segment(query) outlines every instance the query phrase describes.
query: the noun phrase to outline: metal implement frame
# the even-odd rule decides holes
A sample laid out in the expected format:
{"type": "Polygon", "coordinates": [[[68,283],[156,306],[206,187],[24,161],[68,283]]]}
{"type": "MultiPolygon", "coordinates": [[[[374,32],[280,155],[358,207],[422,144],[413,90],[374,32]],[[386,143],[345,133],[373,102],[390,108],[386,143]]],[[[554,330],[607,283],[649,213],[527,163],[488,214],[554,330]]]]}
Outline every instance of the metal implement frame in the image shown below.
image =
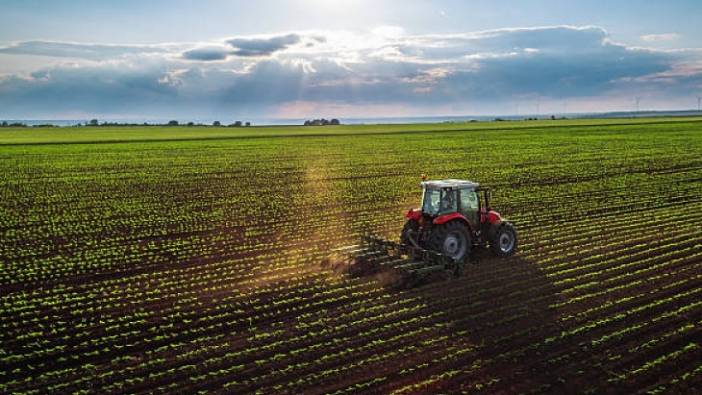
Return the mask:
{"type": "Polygon", "coordinates": [[[449,256],[435,251],[425,249],[416,245],[400,243],[388,240],[372,235],[366,235],[362,237],[363,243],[367,246],[369,251],[382,251],[388,256],[407,256],[411,258],[411,261],[407,261],[403,264],[394,266],[395,269],[405,271],[409,274],[416,275],[422,275],[437,271],[445,270],[458,275],[462,272],[465,264],[465,260],[456,260],[449,256]]]}

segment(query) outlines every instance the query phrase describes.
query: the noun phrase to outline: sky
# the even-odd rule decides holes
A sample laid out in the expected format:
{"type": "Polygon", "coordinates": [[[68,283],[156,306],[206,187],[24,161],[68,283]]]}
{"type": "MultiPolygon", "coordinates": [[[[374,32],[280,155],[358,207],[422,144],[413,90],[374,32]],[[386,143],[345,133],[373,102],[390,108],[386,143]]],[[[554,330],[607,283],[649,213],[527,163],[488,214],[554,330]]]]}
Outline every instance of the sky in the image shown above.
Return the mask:
{"type": "Polygon", "coordinates": [[[702,86],[702,1],[664,1],[622,0],[394,1],[375,0],[201,1],[0,0],[0,119],[203,119],[333,118],[537,114],[620,111],[641,110],[696,109],[702,86]]]}

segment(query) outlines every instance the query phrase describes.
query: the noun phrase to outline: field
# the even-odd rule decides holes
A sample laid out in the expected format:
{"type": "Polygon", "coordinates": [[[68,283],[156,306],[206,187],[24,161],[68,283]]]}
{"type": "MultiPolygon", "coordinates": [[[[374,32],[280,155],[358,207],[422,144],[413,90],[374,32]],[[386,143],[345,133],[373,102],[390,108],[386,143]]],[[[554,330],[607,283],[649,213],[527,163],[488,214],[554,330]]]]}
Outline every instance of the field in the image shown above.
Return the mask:
{"type": "Polygon", "coordinates": [[[188,393],[203,392],[316,394],[321,393],[695,393],[702,381],[702,118],[669,118],[657,119],[346,126],[315,128],[84,128],[0,130],[0,338],[0,393],[188,393]],[[355,243],[365,230],[397,239],[406,209],[419,204],[421,172],[432,178],[468,178],[493,188],[493,206],[516,225],[520,238],[519,254],[505,260],[483,257],[459,278],[431,282],[409,289],[388,288],[377,276],[355,277],[326,270],[321,264],[331,249],[355,243]]]}

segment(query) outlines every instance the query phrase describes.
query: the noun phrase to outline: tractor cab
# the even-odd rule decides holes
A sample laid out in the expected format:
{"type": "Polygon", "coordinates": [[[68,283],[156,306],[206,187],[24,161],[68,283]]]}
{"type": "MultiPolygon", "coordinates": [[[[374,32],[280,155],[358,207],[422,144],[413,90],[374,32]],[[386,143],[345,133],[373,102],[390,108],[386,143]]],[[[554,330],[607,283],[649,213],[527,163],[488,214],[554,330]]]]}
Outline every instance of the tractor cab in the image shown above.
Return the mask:
{"type": "Polygon", "coordinates": [[[424,179],[421,183],[422,191],[421,207],[409,210],[405,216],[408,220],[401,235],[401,242],[443,253],[457,259],[463,259],[475,245],[490,245],[497,255],[504,256],[511,255],[516,248],[516,232],[511,223],[502,220],[500,214],[490,208],[490,191],[486,188],[481,188],[478,183],[465,180],[449,179],[428,181],[424,179]]]}
{"type": "Polygon", "coordinates": [[[433,219],[456,213],[461,214],[468,222],[473,229],[478,229],[480,222],[480,211],[488,207],[489,193],[487,189],[480,189],[479,184],[469,181],[449,179],[450,180],[432,181],[425,181],[421,183],[423,192],[422,196],[421,211],[422,215],[433,219]],[[481,201],[479,192],[483,191],[483,199],[481,201]]]}

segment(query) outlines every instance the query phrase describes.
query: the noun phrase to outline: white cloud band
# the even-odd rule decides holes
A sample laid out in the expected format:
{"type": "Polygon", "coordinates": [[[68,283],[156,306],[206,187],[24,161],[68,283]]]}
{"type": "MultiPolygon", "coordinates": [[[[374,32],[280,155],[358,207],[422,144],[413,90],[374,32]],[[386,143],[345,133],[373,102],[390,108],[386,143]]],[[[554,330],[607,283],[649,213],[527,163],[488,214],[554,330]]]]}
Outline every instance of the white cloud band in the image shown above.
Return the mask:
{"type": "Polygon", "coordinates": [[[505,29],[445,35],[407,35],[401,29],[385,27],[363,34],[344,32],[296,32],[270,36],[237,37],[209,43],[164,44],[147,46],[36,42],[17,43],[0,49],[0,56],[41,55],[57,58],[54,65],[22,74],[9,75],[0,80],[0,105],[11,114],[21,116],[28,111],[83,112],[99,114],[145,111],[155,114],[187,112],[191,117],[216,112],[263,112],[297,102],[365,106],[369,105],[443,109],[456,103],[479,102],[483,112],[519,97],[572,98],[623,95],[632,90],[658,90],[661,95],[677,95],[700,87],[700,69],[692,66],[700,64],[700,51],[662,51],[632,47],[613,42],[605,30],[594,26],[550,26],[537,28],[505,29]],[[60,60],[66,58],[78,59],[69,66],[60,60]],[[646,77],[665,74],[665,84],[659,79],[646,77]]]}

